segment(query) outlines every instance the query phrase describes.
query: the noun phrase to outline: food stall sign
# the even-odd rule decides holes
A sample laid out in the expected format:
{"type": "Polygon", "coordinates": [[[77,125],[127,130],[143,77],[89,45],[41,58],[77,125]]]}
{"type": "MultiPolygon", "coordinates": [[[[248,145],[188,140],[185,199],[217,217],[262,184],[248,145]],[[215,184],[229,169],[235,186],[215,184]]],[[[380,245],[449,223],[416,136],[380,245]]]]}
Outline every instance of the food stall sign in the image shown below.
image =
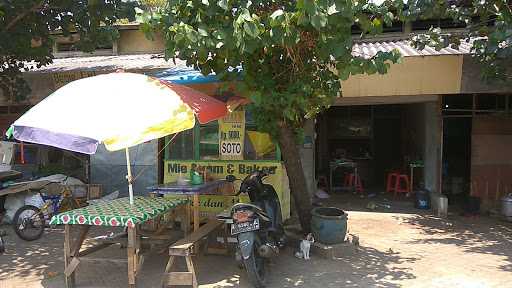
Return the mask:
{"type": "MultiPolygon", "coordinates": [[[[188,175],[191,169],[207,171],[207,175],[213,179],[225,179],[226,175],[232,175],[239,179],[243,179],[255,171],[262,171],[268,174],[264,181],[265,183],[270,184],[274,187],[280,200],[283,219],[290,218],[290,198],[289,187],[285,169],[283,163],[276,161],[254,161],[246,160],[242,161],[236,160],[216,161],[198,160],[200,161],[190,160],[166,160],[164,163],[164,183],[172,183],[177,182],[178,178],[188,175]]],[[[235,197],[231,196],[234,192],[230,192],[229,195],[200,195],[200,211],[203,216],[209,213],[219,213],[239,201],[244,202],[249,202],[248,196],[242,195],[239,200],[235,197]]],[[[239,190],[240,181],[235,181],[235,191],[239,190]]],[[[180,197],[178,196],[170,196],[166,195],[166,197],[180,197]]]]}
{"type": "Polygon", "coordinates": [[[219,151],[220,159],[225,160],[242,160],[243,158],[245,129],[245,112],[242,108],[241,110],[234,111],[230,113],[226,116],[218,121],[219,123],[219,151]]]}

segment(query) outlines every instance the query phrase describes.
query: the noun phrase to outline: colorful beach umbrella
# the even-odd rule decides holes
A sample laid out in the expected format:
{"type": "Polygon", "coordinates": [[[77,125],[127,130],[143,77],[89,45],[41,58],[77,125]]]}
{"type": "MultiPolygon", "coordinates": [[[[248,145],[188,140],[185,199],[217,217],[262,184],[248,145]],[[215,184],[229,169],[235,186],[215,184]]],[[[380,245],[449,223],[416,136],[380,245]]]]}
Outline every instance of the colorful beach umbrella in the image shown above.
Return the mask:
{"type": "Polygon", "coordinates": [[[140,74],[120,72],[100,75],[74,81],[62,87],[33,107],[12,124],[10,131],[16,140],[47,145],[82,153],[94,154],[99,144],[103,143],[108,151],[126,150],[130,200],[133,196],[128,148],[144,142],[189,129],[194,127],[196,118],[201,124],[224,117],[227,113],[225,103],[188,87],[167,82],[148,76],[140,74]]]}

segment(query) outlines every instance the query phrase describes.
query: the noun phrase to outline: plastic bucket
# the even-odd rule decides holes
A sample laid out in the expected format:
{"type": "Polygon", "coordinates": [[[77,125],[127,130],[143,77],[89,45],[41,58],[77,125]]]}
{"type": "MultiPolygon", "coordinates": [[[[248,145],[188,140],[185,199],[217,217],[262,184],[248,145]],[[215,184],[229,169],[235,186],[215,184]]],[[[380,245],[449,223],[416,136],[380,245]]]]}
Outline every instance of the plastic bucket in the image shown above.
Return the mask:
{"type": "Polygon", "coordinates": [[[419,190],[415,192],[415,207],[419,209],[430,209],[430,196],[428,191],[426,190],[419,190]]]}
{"type": "Polygon", "coordinates": [[[333,207],[317,207],[312,210],[312,221],[311,225],[313,236],[315,237],[315,241],[326,244],[338,244],[344,242],[345,240],[347,229],[347,214],[343,210],[333,207]]]}

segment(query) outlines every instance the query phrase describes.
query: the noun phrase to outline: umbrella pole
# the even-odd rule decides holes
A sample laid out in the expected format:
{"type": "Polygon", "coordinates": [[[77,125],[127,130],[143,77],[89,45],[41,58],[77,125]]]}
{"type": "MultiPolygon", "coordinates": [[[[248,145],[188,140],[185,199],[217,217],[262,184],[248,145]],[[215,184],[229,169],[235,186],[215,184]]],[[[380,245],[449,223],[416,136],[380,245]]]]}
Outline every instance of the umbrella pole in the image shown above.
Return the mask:
{"type": "Polygon", "coordinates": [[[127,177],[129,192],[129,200],[131,205],[133,205],[133,192],[132,181],[131,166],[130,162],[129,149],[127,148],[125,148],[126,157],[127,165],[127,177]]]}

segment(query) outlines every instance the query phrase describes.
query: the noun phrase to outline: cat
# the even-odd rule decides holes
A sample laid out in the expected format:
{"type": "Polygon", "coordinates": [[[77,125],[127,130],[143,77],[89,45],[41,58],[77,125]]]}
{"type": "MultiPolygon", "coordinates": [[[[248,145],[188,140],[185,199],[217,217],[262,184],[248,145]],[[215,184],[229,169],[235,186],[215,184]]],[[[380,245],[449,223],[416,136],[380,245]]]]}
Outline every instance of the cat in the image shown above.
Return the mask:
{"type": "Polygon", "coordinates": [[[295,256],[299,258],[304,258],[305,260],[309,260],[310,258],[309,254],[311,245],[315,241],[313,236],[310,232],[306,237],[306,239],[301,240],[300,245],[300,251],[296,252],[295,256]]]}

